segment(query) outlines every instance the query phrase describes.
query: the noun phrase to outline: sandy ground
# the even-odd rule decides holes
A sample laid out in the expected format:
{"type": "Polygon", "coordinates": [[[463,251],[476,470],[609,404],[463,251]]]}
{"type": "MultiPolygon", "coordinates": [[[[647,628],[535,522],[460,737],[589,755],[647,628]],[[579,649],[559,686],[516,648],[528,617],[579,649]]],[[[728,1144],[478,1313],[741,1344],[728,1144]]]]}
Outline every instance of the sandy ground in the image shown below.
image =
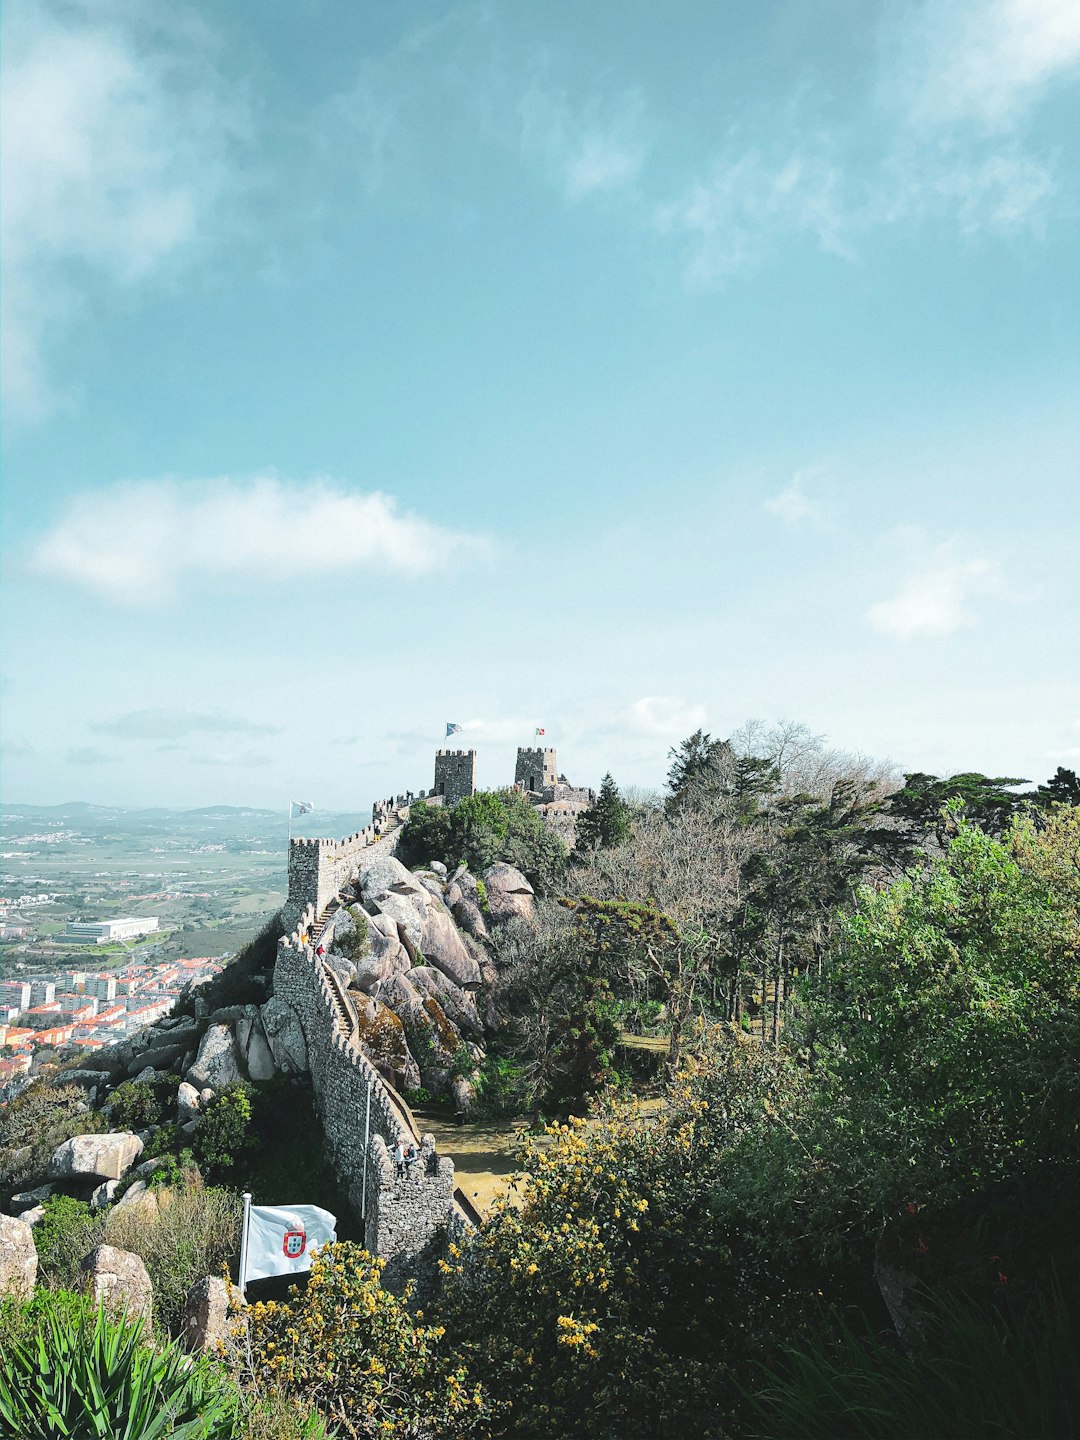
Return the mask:
{"type": "Polygon", "coordinates": [[[516,1151],[527,1127],[525,1119],[456,1124],[449,1106],[428,1105],[416,1107],[413,1112],[420,1132],[434,1134],[438,1152],[451,1158],[454,1164],[457,1183],[481,1213],[486,1215],[497,1197],[507,1191],[517,1166],[516,1151]]]}

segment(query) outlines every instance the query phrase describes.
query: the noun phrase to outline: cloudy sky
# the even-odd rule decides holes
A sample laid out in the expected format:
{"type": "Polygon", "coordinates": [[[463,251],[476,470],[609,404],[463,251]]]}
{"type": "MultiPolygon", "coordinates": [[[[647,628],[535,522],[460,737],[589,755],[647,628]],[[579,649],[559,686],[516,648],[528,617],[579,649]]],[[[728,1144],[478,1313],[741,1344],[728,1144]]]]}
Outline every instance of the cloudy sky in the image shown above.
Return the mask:
{"type": "Polygon", "coordinates": [[[973,768],[1037,778],[1080,761],[1080,276],[1080,9],[1074,0],[625,0],[387,4],[380,0],[201,0],[9,0],[3,37],[4,787],[8,801],[361,806],[390,789],[430,785],[431,754],[450,720],[479,751],[484,784],[512,777],[513,750],[542,725],[572,779],[657,783],[668,747],[699,725],[721,736],[751,717],[800,719],[838,744],[936,773],[973,768]]]}

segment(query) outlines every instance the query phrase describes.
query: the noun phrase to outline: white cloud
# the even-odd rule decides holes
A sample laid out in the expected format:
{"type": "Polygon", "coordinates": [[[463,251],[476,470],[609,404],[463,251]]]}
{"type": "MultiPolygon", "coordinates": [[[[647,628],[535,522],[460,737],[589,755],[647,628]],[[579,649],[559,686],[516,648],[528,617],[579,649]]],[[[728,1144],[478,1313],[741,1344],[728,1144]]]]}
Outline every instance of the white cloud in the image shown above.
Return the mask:
{"type": "Polygon", "coordinates": [[[612,102],[602,102],[596,98],[575,106],[564,93],[534,83],[519,103],[522,151],[540,156],[554,181],[568,200],[578,201],[599,192],[617,189],[631,184],[639,174],[646,156],[643,100],[638,92],[628,92],[612,102]]]}
{"type": "Polygon", "coordinates": [[[814,466],[795,472],[789,485],[775,496],[764,502],[765,511],[777,516],[786,526],[795,527],[806,521],[821,522],[825,519],[825,506],[820,499],[810,496],[807,492],[807,486],[827,473],[824,467],[814,466]]]}
{"type": "Polygon", "coordinates": [[[241,107],[216,76],[210,39],[197,22],[184,21],[160,7],[77,3],[63,7],[48,0],[28,0],[5,8],[2,78],[2,236],[5,270],[3,293],[4,395],[10,414],[37,419],[59,402],[48,374],[48,351],[98,286],[130,288],[162,275],[197,249],[211,213],[237,183],[229,152],[243,125],[241,107]]]}
{"type": "Polygon", "coordinates": [[[444,567],[461,555],[485,553],[488,543],[480,537],[441,528],[417,516],[399,513],[393,498],[378,492],[360,495],[326,480],[292,486],[269,476],[247,481],[222,480],[182,484],[166,480],[119,485],[75,499],[64,519],[36,546],[30,563],[39,573],[72,583],[121,603],[138,604],[171,598],[188,579],[202,584],[209,577],[287,576],[299,565],[330,573],[365,568],[374,573],[427,573],[444,567]]]}
{"type": "Polygon", "coordinates": [[[1080,7],[1075,0],[936,0],[905,13],[898,37],[902,57],[895,82],[915,124],[928,127],[974,123],[994,130],[1015,126],[1055,81],[1080,68],[1080,7]]]}
{"type": "Polygon", "coordinates": [[[641,735],[666,739],[680,739],[702,727],[707,719],[704,706],[687,702],[681,698],[666,696],[651,696],[641,698],[631,704],[626,717],[632,729],[641,735]]]}
{"type": "Polygon", "coordinates": [[[684,198],[657,208],[653,221],[660,234],[686,236],[689,241],[686,279],[693,288],[710,288],[747,266],[760,262],[783,239],[807,235],[827,252],[851,259],[853,220],[850,200],[845,194],[845,178],[827,136],[796,149],[768,155],[758,148],[742,151],[732,146],[715,162],[707,178],[694,183],[684,198]]]}
{"type": "Polygon", "coordinates": [[[987,557],[962,555],[954,543],[937,547],[931,557],[906,580],[892,597],[871,606],[865,614],[872,629],[896,639],[905,640],[922,635],[946,635],[978,623],[971,603],[979,597],[1000,592],[1003,587],[997,565],[987,557]]]}

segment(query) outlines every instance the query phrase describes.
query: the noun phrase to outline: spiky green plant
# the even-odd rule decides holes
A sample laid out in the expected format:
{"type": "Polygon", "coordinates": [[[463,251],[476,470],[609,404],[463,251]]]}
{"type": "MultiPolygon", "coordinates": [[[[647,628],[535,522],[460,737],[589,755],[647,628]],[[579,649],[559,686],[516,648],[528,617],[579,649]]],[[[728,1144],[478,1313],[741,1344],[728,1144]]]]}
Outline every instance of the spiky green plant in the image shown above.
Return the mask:
{"type": "Polygon", "coordinates": [[[189,1440],[227,1440],[234,1434],[237,1394],[209,1360],[194,1360],[171,1341],[151,1347],[145,1342],[143,1321],[112,1317],[101,1307],[81,1306],[73,1323],[69,1296],[65,1305],[39,1307],[30,1331],[8,1341],[0,1359],[0,1433],[26,1440],[189,1440]]]}

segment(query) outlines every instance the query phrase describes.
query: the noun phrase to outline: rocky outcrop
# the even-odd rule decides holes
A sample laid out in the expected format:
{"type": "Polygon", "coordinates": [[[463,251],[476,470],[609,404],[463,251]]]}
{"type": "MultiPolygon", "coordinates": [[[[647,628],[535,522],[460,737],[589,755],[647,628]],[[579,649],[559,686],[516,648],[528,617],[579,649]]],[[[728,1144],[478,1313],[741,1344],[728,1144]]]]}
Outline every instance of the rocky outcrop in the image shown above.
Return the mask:
{"type": "Polygon", "coordinates": [[[94,1303],[101,1304],[114,1313],[123,1314],[132,1319],[144,1318],[148,1332],[152,1325],[152,1286],[145,1266],[140,1256],[108,1245],[97,1246],[83,1261],[80,1268],[83,1288],[94,1303]]]}
{"type": "Polygon", "coordinates": [[[535,901],[533,889],[524,875],[513,866],[500,862],[484,870],[483,881],[487,894],[489,917],[496,923],[503,923],[514,918],[531,919],[535,912],[535,901]]]}
{"type": "Polygon", "coordinates": [[[449,1019],[463,1036],[478,1040],[483,1038],[484,1029],[472,994],[454,983],[445,973],[432,967],[413,967],[409,974],[408,979],[413,988],[436,999],[449,1019]]]}
{"type": "Polygon", "coordinates": [[[176,1104],[178,1123],[183,1124],[197,1117],[201,1112],[202,1107],[200,1093],[191,1083],[184,1081],[178,1087],[176,1104]]]}
{"type": "Polygon", "coordinates": [[[9,1216],[0,1216],[0,1294],[9,1293],[21,1298],[32,1295],[36,1277],[38,1258],[30,1226],[19,1219],[9,1216]]]}
{"type": "Polygon", "coordinates": [[[407,1042],[402,1020],[389,1006],[369,996],[356,996],[355,1009],[357,1017],[357,1035],[364,1052],[379,1072],[398,1090],[417,1089],[421,1082],[421,1074],[407,1042]]]}
{"type": "Polygon", "coordinates": [[[180,1328],[180,1341],[192,1353],[217,1353],[229,1337],[229,1301],[228,1288],[224,1279],[214,1276],[208,1276],[196,1282],[188,1293],[182,1314],[180,1328]]]}
{"type": "Polygon", "coordinates": [[[478,986],[481,982],[480,967],[467,949],[453,920],[441,901],[436,901],[428,908],[421,932],[421,946],[425,960],[441,971],[458,986],[478,986]]]}
{"type": "Polygon", "coordinates": [[[128,1075],[139,1076],[141,1071],[149,1068],[153,1071],[169,1069],[182,1057],[186,1046],[180,1043],[174,1043],[170,1043],[156,1046],[146,1049],[141,1048],[127,1065],[128,1075]]]}
{"type": "Polygon", "coordinates": [[[120,1180],[137,1160],[144,1147],[141,1139],[133,1132],[115,1132],[103,1134],[87,1134],[75,1136],[64,1142],[54,1152],[47,1166],[49,1178],[62,1181],[75,1179],[120,1180]]]}
{"type": "Polygon", "coordinates": [[[190,1067],[185,1078],[195,1087],[209,1086],[217,1090],[234,1083],[242,1078],[236,1044],[230,1024],[222,1022],[210,1025],[201,1041],[195,1063],[190,1067]]]}
{"type": "Polygon", "coordinates": [[[424,1086],[433,1094],[443,1094],[448,1088],[453,1067],[462,1045],[461,1037],[436,999],[430,995],[424,995],[419,1006],[410,1010],[403,1021],[410,1048],[416,1059],[424,1086]]]}
{"type": "Polygon", "coordinates": [[[285,1074],[298,1074],[308,1071],[308,1059],[306,1042],[299,1017],[292,1007],[272,995],[260,1008],[260,1016],[265,1037],[277,1068],[285,1074]]]}

